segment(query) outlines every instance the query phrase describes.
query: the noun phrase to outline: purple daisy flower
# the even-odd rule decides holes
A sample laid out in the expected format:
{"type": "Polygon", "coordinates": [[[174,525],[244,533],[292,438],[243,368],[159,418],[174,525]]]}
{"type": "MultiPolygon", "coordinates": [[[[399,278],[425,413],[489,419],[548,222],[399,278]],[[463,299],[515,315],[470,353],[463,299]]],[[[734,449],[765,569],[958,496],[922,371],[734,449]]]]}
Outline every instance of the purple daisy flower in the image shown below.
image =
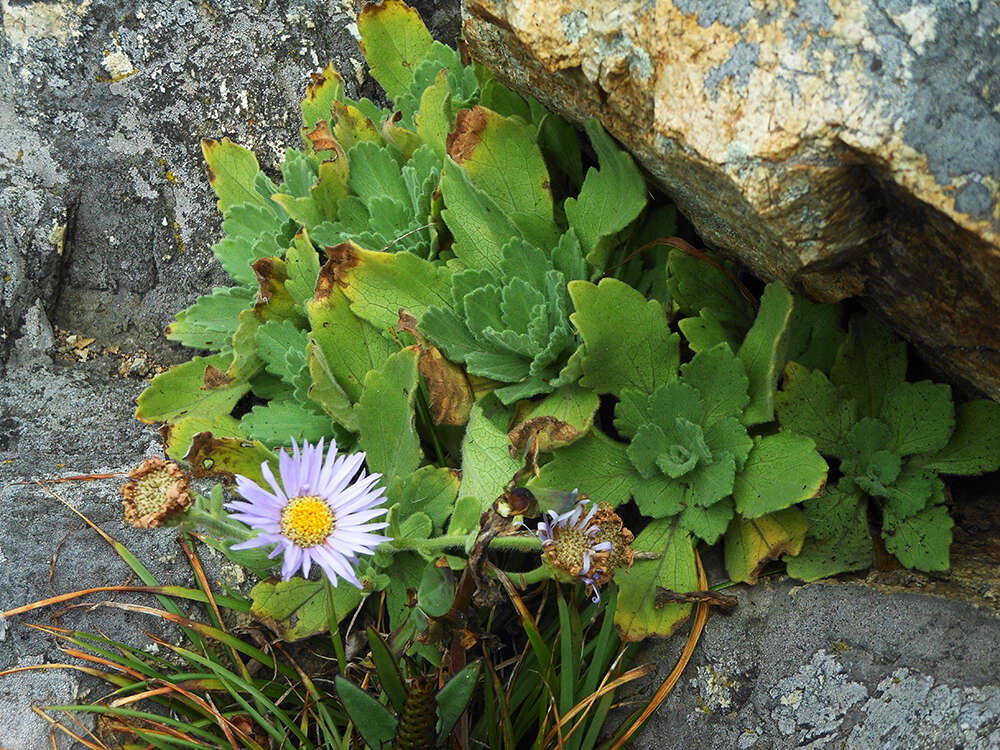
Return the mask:
{"type": "Polygon", "coordinates": [[[365,458],[364,452],[338,456],[332,439],[325,459],[322,439],[315,447],[304,441],[301,451],[293,439],[293,452],[290,457],[282,448],[279,457],[280,485],[266,461],[261,464],[261,471],[272,491],[267,490],[244,476],[236,475],[237,491],[246,500],[227,503],[231,517],[261,532],[254,538],[232,546],[236,550],[276,544],[269,557],[283,553],[282,579],[288,581],[299,569],[306,578],[314,561],[336,586],[339,577],[360,588],[361,584],[355,572],[359,554],[372,554],[377,546],[392,538],[373,533],[386,527],[388,522],[371,520],[387,513],[387,508],[376,507],[386,499],[382,488],[376,486],[381,474],[367,475],[362,465],[365,458]]]}
{"type": "Polygon", "coordinates": [[[613,544],[608,541],[597,542],[600,528],[594,521],[599,506],[594,505],[586,512],[587,501],[582,495],[573,508],[565,513],[548,512],[548,520],[538,524],[537,533],[542,545],[542,555],[550,564],[565,570],[591,588],[594,603],[599,601],[598,586],[601,582],[613,544]]]}

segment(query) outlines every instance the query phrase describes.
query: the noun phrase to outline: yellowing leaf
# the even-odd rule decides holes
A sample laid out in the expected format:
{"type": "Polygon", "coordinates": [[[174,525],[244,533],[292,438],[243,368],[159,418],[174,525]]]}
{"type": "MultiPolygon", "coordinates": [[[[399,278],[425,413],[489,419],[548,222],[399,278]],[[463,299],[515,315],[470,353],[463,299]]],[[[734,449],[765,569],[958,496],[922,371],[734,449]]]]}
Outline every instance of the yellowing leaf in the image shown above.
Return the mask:
{"type": "Polygon", "coordinates": [[[613,618],[622,640],[639,641],[651,636],[669,637],[690,615],[692,604],[669,604],[657,609],[655,602],[658,586],[679,593],[684,593],[696,590],[698,584],[693,545],[690,534],[680,529],[675,521],[662,519],[651,522],[632,544],[633,551],[651,553],[656,558],[637,560],[630,570],[619,571],[614,578],[620,589],[613,618]]]}
{"type": "Polygon", "coordinates": [[[306,93],[301,105],[303,117],[303,134],[316,127],[319,120],[330,120],[332,107],[335,101],[342,101],[344,90],[344,81],[334,67],[333,63],[329,62],[321,74],[317,73],[312,73],[310,82],[307,86],[306,93]]]}
{"type": "Polygon", "coordinates": [[[785,432],[756,439],[742,472],[737,473],[733,491],[736,510],[746,518],[754,518],[785,508],[814,496],[819,492],[826,480],[827,464],[816,451],[812,440],[793,433],[785,432]]]}
{"type": "Polygon", "coordinates": [[[224,214],[233,206],[244,203],[264,203],[263,196],[254,189],[254,181],[260,169],[256,158],[252,152],[225,138],[220,142],[209,139],[202,140],[202,148],[209,180],[218,197],[218,209],[224,214]]]}
{"type": "Polygon", "coordinates": [[[227,382],[220,369],[227,366],[232,358],[231,354],[223,353],[209,357],[195,357],[191,361],[172,367],[167,371],[156,376],[138,399],[137,419],[144,422],[175,422],[187,417],[197,417],[210,420],[230,413],[238,400],[250,389],[249,383],[237,381],[227,382]]]}
{"type": "MultiPolygon", "coordinates": [[[[274,631],[282,640],[295,641],[328,631],[328,606],[329,588],[325,580],[311,581],[296,577],[288,581],[278,581],[271,579],[258,583],[251,592],[252,601],[251,614],[274,631]]],[[[361,601],[362,590],[342,581],[339,586],[332,589],[334,608],[338,621],[353,611],[361,601]]]]}
{"type": "Polygon", "coordinates": [[[766,561],[778,559],[782,554],[797,555],[801,550],[807,530],[806,518],[798,508],[792,507],[752,519],[747,519],[737,516],[730,524],[725,536],[725,560],[727,571],[733,581],[755,584],[761,568],[766,561]]]}
{"type": "Polygon", "coordinates": [[[397,0],[388,0],[378,5],[367,5],[358,17],[357,24],[361,36],[360,47],[370,66],[372,75],[385,90],[390,99],[394,100],[406,93],[413,79],[413,70],[431,48],[433,40],[417,11],[397,0]]]}

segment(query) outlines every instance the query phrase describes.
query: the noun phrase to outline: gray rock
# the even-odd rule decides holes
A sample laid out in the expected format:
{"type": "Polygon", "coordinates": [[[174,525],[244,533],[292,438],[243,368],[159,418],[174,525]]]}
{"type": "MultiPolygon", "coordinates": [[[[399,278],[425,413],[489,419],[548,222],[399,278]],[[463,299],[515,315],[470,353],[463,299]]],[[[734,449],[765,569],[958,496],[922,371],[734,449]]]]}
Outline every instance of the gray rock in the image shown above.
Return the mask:
{"type": "MultiPolygon", "coordinates": [[[[793,748],[829,748],[943,750],[957,748],[984,750],[1000,746],[1000,656],[994,646],[1000,636],[1000,620],[995,609],[985,611],[968,602],[904,592],[876,591],[861,583],[826,582],[803,586],[786,580],[735,589],[739,604],[731,616],[711,616],[684,676],[635,742],[638,748],[682,747],[688,749],[732,747],[744,750],[782,750],[793,748]]],[[[661,664],[660,681],[671,670],[683,645],[683,635],[647,648],[639,660],[661,664]]]]}

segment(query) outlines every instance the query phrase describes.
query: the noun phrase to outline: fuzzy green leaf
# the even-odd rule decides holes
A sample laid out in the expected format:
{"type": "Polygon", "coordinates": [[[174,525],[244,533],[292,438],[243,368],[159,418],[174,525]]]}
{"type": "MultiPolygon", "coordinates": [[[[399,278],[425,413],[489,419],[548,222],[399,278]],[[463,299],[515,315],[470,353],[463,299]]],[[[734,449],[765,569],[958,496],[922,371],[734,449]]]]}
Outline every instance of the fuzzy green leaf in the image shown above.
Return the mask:
{"type": "Polygon", "coordinates": [[[607,502],[614,507],[629,501],[631,487],[639,477],[626,455],[624,445],[612,440],[599,431],[595,430],[572,444],[555,452],[552,460],[543,466],[538,477],[532,485],[557,490],[568,491],[576,488],[595,502],[607,502]]]}
{"type": "Polygon", "coordinates": [[[867,503],[862,501],[853,505],[853,514],[847,518],[840,532],[832,537],[824,539],[807,539],[798,555],[794,557],[785,555],[784,559],[789,576],[809,582],[832,576],[839,573],[866,569],[873,564],[873,544],[869,527],[867,511],[867,503]]]}
{"type": "Polygon", "coordinates": [[[281,378],[290,385],[294,386],[299,375],[306,366],[307,333],[288,320],[270,320],[261,325],[257,330],[255,336],[255,343],[258,356],[264,361],[267,371],[281,378]]]}
{"type": "Polygon", "coordinates": [[[557,244],[559,233],[553,219],[553,204],[548,171],[531,129],[518,119],[505,117],[477,105],[473,110],[460,110],[452,135],[449,139],[448,155],[466,171],[474,185],[491,199],[529,242],[539,247],[547,248],[557,244]]]}
{"type": "Polygon", "coordinates": [[[486,396],[473,406],[462,444],[462,477],[459,495],[462,499],[468,496],[475,497],[480,504],[480,509],[485,510],[502,492],[515,473],[521,468],[521,464],[509,456],[507,430],[511,414],[492,396],[486,396]]]}
{"type": "Polygon", "coordinates": [[[922,511],[925,507],[945,502],[945,489],[943,481],[932,471],[915,469],[907,466],[888,490],[885,508],[897,521],[904,520],[922,511]]]}
{"type": "Polygon", "coordinates": [[[832,487],[827,487],[821,495],[805,500],[802,505],[808,524],[808,536],[820,540],[839,538],[848,532],[854,523],[858,505],[861,501],[862,493],[856,485],[848,479],[843,479],[832,487]]]}
{"type": "Polygon", "coordinates": [[[897,455],[886,449],[889,444],[891,434],[889,428],[881,421],[865,417],[852,427],[847,436],[848,453],[844,458],[841,465],[842,472],[850,477],[867,492],[884,497],[888,494],[887,487],[896,481],[901,468],[901,460],[897,455]]]}
{"type": "Polygon", "coordinates": [[[721,343],[727,343],[734,351],[738,350],[742,335],[742,331],[722,323],[716,318],[716,314],[709,308],[703,308],[697,317],[690,317],[679,320],[677,324],[692,350],[698,352],[711,348],[721,343]]]}
{"type": "Polygon", "coordinates": [[[397,0],[388,0],[382,4],[366,6],[357,19],[357,25],[361,36],[360,45],[371,69],[371,74],[386,92],[390,99],[394,100],[406,93],[413,79],[413,71],[431,48],[433,40],[416,10],[397,0]]]}
{"type": "Polygon", "coordinates": [[[668,604],[657,609],[655,601],[658,586],[680,593],[693,591],[699,586],[691,536],[674,522],[667,520],[654,520],[638,536],[632,544],[633,551],[652,553],[656,558],[637,560],[630,570],[618,572],[615,577],[619,590],[614,619],[620,635],[625,641],[640,641],[651,636],[666,638],[672,634],[691,613],[691,604],[668,604]]]}
{"type": "Polygon", "coordinates": [[[368,372],[380,366],[397,347],[368,322],[359,318],[351,311],[349,300],[335,283],[325,284],[320,293],[306,304],[311,326],[310,337],[316,344],[330,373],[353,403],[361,397],[364,379],[368,372]]]}
{"type": "Polygon", "coordinates": [[[710,312],[712,319],[721,324],[735,327],[741,331],[749,327],[753,319],[753,311],[751,305],[731,279],[721,270],[705,259],[694,257],[679,250],[671,250],[668,262],[668,287],[672,297],[682,313],[689,315],[697,315],[707,308],[710,312]]]}
{"type": "Polygon", "coordinates": [[[442,170],[441,189],[446,208],[442,212],[442,216],[455,238],[453,249],[456,255],[469,269],[498,269],[502,256],[502,250],[512,237],[520,237],[520,232],[487,194],[474,185],[465,171],[448,158],[442,170]]]}
{"type": "Polygon", "coordinates": [[[440,159],[446,159],[446,138],[453,124],[452,109],[452,93],[448,78],[447,71],[442,69],[437,73],[434,84],[424,90],[419,101],[419,112],[413,117],[417,132],[423,141],[431,146],[440,159]]]}
{"type": "Polygon", "coordinates": [[[739,417],[750,400],[748,393],[749,381],[742,363],[732,352],[728,344],[719,344],[711,348],[703,350],[695,355],[693,359],[681,367],[682,380],[698,389],[706,406],[706,410],[700,421],[707,426],[724,417],[739,417]]]}
{"type": "Polygon", "coordinates": [[[456,502],[448,527],[448,536],[455,536],[472,533],[478,530],[483,507],[480,500],[473,496],[460,496],[456,502]]]}
{"type": "Polygon", "coordinates": [[[984,399],[969,402],[958,406],[955,430],[949,442],[942,450],[928,456],[920,456],[913,460],[915,464],[941,473],[966,476],[988,473],[1000,469],[1000,404],[984,399]]]}
{"type": "Polygon", "coordinates": [[[950,569],[949,551],[952,540],[952,528],[954,523],[944,505],[936,505],[906,519],[896,519],[887,507],[884,514],[882,535],[885,542],[886,549],[892,554],[906,567],[927,571],[944,571],[950,569]]]}
{"type": "Polygon", "coordinates": [[[726,569],[733,581],[755,584],[760,570],[768,560],[775,560],[784,554],[795,556],[801,551],[806,536],[807,520],[799,508],[791,507],[753,519],[735,518],[726,532],[725,545],[725,557],[726,569]]]}
{"type": "Polygon", "coordinates": [[[411,474],[397,477],[389,486],[386,492],[390,504],[399,504],[399,512],[403,517],[407,517],[419,511],[427,515],[431,520],[435,531],[439,533],[444,527],[445,522],[454,509],[460,483],[460,475],[458,471],[447,467],[423,466],[411,474]]]}
{"type": "Polygon", "coordinates": [[[298,303],[302,304],[313,298],[320,270],[319,254],[310,241],[307,233],[303,230],[294,239],[285,256],[288,275],[286,288],[291,295],[298,303]]]}
{"type": "Polygon", "coordinates": [[[392,483],[397,477],[410,475],[417,468],[422,458],[419,438],[415,431],[413,406],[418,384],[417,362],[419,353],[417,347],[409,347],[392,355],[377,369],[367,375],[358,408],[361,447],[367,454],[367,463],[371,470],[382,474],[387,485],[392,483]]]}
{"type": "Polygon", "coordinates": [[[680,516],[680,527],[689,530],[694,536],[713,546],[726,531],[734,515],[732,502],[727,498],[706,507],[691,505],[685,508],[680,516]]]}
{"type": "Polygon", "coordinates": [[[431,561],[424,570],[417,593],[417,604],[424,613],[431,617],[442,617],[450,610],[455,596],[455,580],[450,568],[440,568],[431,561]]]}
{"type": "Polygon", "coordinates": [[[178,314],[174,322],[166,328],[166,337],[192,348],[220,351],[230,348],[238,323],[239,313],[253,305],[255,296],[252,291],[244,287],[215,288],[211,295],[199,297],[195,304],[178,314]]]}
{"type": "Polygon", "coordinates": [[[350,431],[357,432],[359,425],[357,413],[353,406],[353,401],[340,385],[330,366],[328,359],[315,339],[310,339],[308,363],[309,373],[312,383],[307,389],[307,396],[320,405],[329,416],[350,431]]]}
{"type": "Polygon", "coordinates": [[[348,184],[365,205],[371,208],[372,199],[386,197],[395,200],[399,205],[410,206],[410,197],[401,174],[401,165],[391,154],[389,150],[367,140],[354,145],[348,152],[350,175],[348,184]]]}
{"type": "Polygon", "coordinates": [[[316,442],[321,438],[336,435],[335,426],[329,417],[317,407],[305,405],[296,400],[272,401],[263,406],[256,406],[240,420],[240,426],[248,436],[270,446],[288,445],[293,438],[299,442],[305,441],[316,442]]]}
{"type": "MultiPolygon", "coordinates": [[[[311,581],[296,577],[286,581],[265,580],[255,585],[251,593],[252,604],[251,613],[255,618],[272,628],[283,640],[291,642],[328,631],[328,586],[324,580],[311,581]]],[[[362,597],[362,591],[346,582],[332,589],[338,619],[354,611],[362,597]]]]}
{"type": "Polygon", "coordinates": [[[230,208],[245,203],[256,203],[264,205],[264,199],[254,187],[254,181],[260,169],[256,158],[252,152],[234,143],[226,137],[220,142],[208,139],[202,140],[201,144],[210,183],[218,198],[218,209],[225,215],[230,208]]]}
{"type": "MultiPolygon", "coordinates": [[[[196,417],[211,420],[231,412],[236,403],[250,388],[249,383],[237,381],[215,387],[206,386],[207,368],[211,367],[218,371],[227,366],[232,358],[230,354],[223,353],[207,357],[196,357],[188,362],[172,367],[165,372],[157,375],[138,398],[137,419],[146,423],[163,422],[176,422],[187,417],[196,417]]],[[[208,377],[213,384],[217,379],[208,377]]]]}
{"type": "Polygon", "coordinates": [[[737,511],[746,518],[755,518],[787,507],[815,496],[821,489],[826,479],[828,465],[816,451],[813,440],[793,433],[780,433],[776,435],[756,438],[754,447],[751,451],[742,472],[737,475],[733,491],[733,495],[737,511]]]}
{"type": "Polygon", "coordinates": [[[892,433],[889,449],[900,456],[937,451],[947,444],[955,425],[955,411],[949,386],[925,380],[915,383],[903,382],[890,392],[886,399],[880,417],[889,427],[892,433]]]}
{"type": "Polygon", "coordinates": [[[907,364],[906,344],[896,337],[888,327],[871,315],[856,315],[850,321],[849,334],[842,344],[830,372],[830,380],[838,387],[845,398],[852,398],[857,401],[859,417],[877,417],[882,413],[886,399],[905,379],[907,364]]]}
{"type": "Polygon", "coordinates": [[[294,225],[284,217],[280,217],[263,206],[255,203],[243,203],[230,208],[222,224],[226,236],[213,247],[213,252],[229,275],[237,282],[255,290],[259,282],[253,270],[253,263],[260,259],[277,255],[285,249],[294,225]]]}
{"type": "Polygon", "coordinates": [[[816,303],[801,295],[795,295],[789,335],[788,360],[811,370],[819,370],[827,374],[835,361],[836,354],[846,335],[838,320],[838,308],[833,305],[816,303]]]}
{"type": "Polygon", "coordinates": [[[784,367],[788,341],[788,330],[793,304],[791,295],[780,282],[772,282],[765,289],[757,316],[738,352],[749,378],[750,401],[744,412],[742,420],[747,426],[771,421],[774,417],[774,402],[778,379],[784,367]]]}
{"type": "Polygon", "coordinates": [[[570,226],[576,231],[587,254],[587,260],[600,270],[604,269],[617,234],[637,218],[646,203],[646,184],[630,155],[618,148],[596,118],[590,118],[584,125],[599,160],[600,170],[591,167],[588,171],[578,198],[567,198],[564,207],[570,226]]]}
{"type": "Polygon", "coordinates": [[[661,305],[655,301],[648,301],[638,292],[622,282],[612,278],[605,278],[597,285],[582,281],[569,282],[569,289],[576,311],[570,318],[581,334],[586,346],[583,362],[584,375],[580,384],[599,393],[619,394],[626,388],[633,388],[648,394],[677,378],[679,362],[679,335],[670,332],[667,318],[661,305]]]}
{"type": "Polygon", "coordinates": [[[775,403],[779,423],[783,430],[790,430],[812,438],[821,454],[842,457],[848,454],[847,433],[857,420],[857,406],[853,399],[843,400],[835,387],[820,370],[811,372],[797,362],[789,362],[786,368],[783,389],[776,394],[775,403]]]}
{"type": "Polygon", "coordinates": [[[685,507],[686,486],[680,482],[669,479],[663,475],[658,473],[646,479],[641,478],[637,473],[631,489],[637,506],[643,514],[655,518],[667,518],[681,513],[685,507]]]}

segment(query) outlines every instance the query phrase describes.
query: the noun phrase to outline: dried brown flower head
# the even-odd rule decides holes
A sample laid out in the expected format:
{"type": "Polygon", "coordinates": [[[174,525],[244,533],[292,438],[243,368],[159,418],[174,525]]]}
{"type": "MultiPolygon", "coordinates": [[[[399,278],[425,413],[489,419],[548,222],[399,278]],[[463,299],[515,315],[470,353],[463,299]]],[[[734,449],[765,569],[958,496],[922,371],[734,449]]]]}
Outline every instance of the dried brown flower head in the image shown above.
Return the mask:
{"type": "Polygon", "coordinates": [[[131,480],[121,487],[123,499],[125,521],[138,528],[151,528],[161,526],[169,516],[182,512],[190,506],[192,499],[189,490],[188,474],[177,464],[160,458],[149,458],[128,473],[131,480]]]}

